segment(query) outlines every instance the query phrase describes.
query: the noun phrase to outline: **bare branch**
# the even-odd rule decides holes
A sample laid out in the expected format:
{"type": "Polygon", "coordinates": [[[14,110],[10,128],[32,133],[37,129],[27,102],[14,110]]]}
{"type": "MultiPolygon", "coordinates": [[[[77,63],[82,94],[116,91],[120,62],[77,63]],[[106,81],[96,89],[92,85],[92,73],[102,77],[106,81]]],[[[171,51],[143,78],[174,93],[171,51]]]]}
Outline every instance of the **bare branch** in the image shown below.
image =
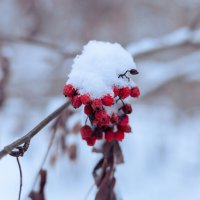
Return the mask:
{"type": "Polygon", "coordinates": [[[34,45],[49,49],[54,51],[59,54],[64,58],[72,58],[76,56],[76,55],[80,53],[81,52],[76,51],[74,52],[70,52],[61,47],[61,45],[54,43],[48,42],[50,41],[43,40],[33,37],[22,37],[18,38],[0,38],[0,45],[1,43],[3,44],[22,43],[26,43],[32,45],[34,45]]]}
{"type": "Polygon", "coordinates": [[[187,27],[183,27],[171,33],[161,37],[157,38],[153,38],[145,39],[135,43],[133,43],[127,46],[127,50],[133,55],[136,56],[140,56],[149,53],[153,53],[162,50],[179,46],[186,44],[196,45],[200,45],[200,29],[195,30],[191,30],[193,29],[187,27]]]}
{"type": "Polygon", "coordinates": [[[18,146],[23,144],[29,141],[42,129],[50,122],[58,116],[63,110],[67,108],[70,104],[69,102],[66,102],[57,109],[43,120],[30,131],[25,135],[12,143],[4,147],[0,152],[0,159],[1,159],[5,156],[11,153],[13,149],[17,148],[18,146]]]}

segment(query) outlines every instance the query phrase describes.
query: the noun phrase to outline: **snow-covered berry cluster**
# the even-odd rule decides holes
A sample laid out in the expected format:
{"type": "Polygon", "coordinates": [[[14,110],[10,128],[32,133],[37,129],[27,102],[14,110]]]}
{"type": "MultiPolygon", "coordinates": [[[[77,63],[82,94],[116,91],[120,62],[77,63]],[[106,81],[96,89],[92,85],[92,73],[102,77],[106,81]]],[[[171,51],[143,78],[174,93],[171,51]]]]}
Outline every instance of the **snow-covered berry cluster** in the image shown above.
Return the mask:
{"type": "Polygon", "coordinates": [[[82,139],[86,140],[88,145],[95,145],[96,140],[105,138],[108,141],[114,141],[112,140],[122,141],[124,138],[124,133],[131,133],[131,128],[129,124],[129,119],[128,114],[132,113],[132,108],[131,104],[125,103],[122,101],[130,96],[134,98],[138,97],[140,94],[139,88],[137,87],[130,88],[126,87],[119,88],[116,86],[113,87],[114,96],[111,94],[107,94],[101,98],[92,99],[89,94],[80,94],[77,89],[76,89],[70,84],[66,84],[64,87],[64,95],[70,99],[71,103],[74,108],[78,108],[83,105],[84,107],[84,112],[87,116],[86,121],[88,120],[90,121],[90,125],[85,124],[81,129],[81,133],[82,139]],[[111,116],[108,107],[114,107],[114,105],[117,109],[112,111],[111,116]]]}
{"type": "Polygon", "coordinates": [[[134,75],[138,73],[132,58],[130,54],[123,49],[119,44],[115,44],[93,41],[91,41],[85,46],[82,54],[75,59],[72,67],[72,71],[69,75],[69,78],[63,90],[64,95],[69,98],[73,107],[76,108],[83,107],[84,114],[86,115],[85,122],[80,131],[81,133],[82,139],[86,141],[88,145],[93,146],[97,140],[105,139],[110,142],[114,140],[121,141],[124,139],[124,135],[131,132],[131,128],[128,115],[132,112],[132,106],[127,101],[130,97],[135,98],[139,97],[140,93],[140,90],[130,78],[129,75],[134,75]],[[112,62],[114,58],[116,61],[112,62]]]}

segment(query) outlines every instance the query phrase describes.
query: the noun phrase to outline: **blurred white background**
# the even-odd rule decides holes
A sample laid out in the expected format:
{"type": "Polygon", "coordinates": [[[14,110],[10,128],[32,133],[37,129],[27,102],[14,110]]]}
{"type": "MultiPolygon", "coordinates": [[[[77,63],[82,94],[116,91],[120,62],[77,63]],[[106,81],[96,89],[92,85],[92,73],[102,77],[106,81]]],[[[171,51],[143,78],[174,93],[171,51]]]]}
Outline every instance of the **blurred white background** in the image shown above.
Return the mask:
{"type": "MultiPolygon", "coordinates": [[[[5,102],[0,107],[0,147],[2,148],[10,142],[24,134],[66,100],[62,94],[62,89],[71,66],[73,57],[81,51],[83,45],[93,39],[120,43],[133,54],[140,73],[136,80],[141,90],[141,98],[134,102],[134,110],[132,117],[133,134],[126,137],[121,145],[125,159],[125,164],[117,167],[117,191],[123,200],[166,200],[199,200],[200,178],[200,88],[200,2],[196,0],[175,0],[170,2],[166,0],[101,0],[0,0],[0,99],[5,102]],[[8,68],[9,72],[3,73],[8,68]],[[5,74],[8,74],[5,82],[5,74]]],[[[65,154],[59,154],[58,161],[52,166],[48,160],[45,165],[48,170],[48,180],[45,190],[47,200],[63,199],[83,200],[90,187],[93,185],[92,170],[100,156],[92,153],[90,148],[77,136],[75,142],[78,147],[77,160],[71,161],[65,154]]],[[[48,144],[50,130],[46,128],[32,140],[29,150],[21,160],[23,171],[23,186],[22,199],[26,199],[38,170],[48,144]]],[[[19,184],[19,173],[15,159],[8,156],[0,161],[0,199],[10,200],[17,199],[19,184]]],[[[88,198],[92,200],[96,191],[94,187],[88,198]]]]}

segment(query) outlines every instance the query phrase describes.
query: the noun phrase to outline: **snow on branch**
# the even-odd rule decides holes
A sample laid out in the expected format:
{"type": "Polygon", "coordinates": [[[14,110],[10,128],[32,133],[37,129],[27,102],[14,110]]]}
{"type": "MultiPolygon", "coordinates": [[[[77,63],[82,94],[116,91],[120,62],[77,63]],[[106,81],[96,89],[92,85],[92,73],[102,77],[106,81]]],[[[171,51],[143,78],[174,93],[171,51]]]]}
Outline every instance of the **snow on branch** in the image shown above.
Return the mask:
{"type": "MultiPolygon", "coordinates": [[[[159,50],[163,50],[186,44],[188,43],[192,45],[199,45],[200,43],[200,29],[193,29],[189,27],[183,27],[173,32],[163,36],[156,38],[152,38],[142,39],[141,41],[130,43],[132,44],[127,45],[126,49],[134,56],[138,56],[149,53],[154,52],[159,50]]],[[[78,54],[80,54],[80,51],[74,51],[67,49],[63,48],[61,45],[47,41],[46,40],[32,37],[22,37],[18,38],[0,38],[0,42],[3,44],[8,45],[13,43],[17,43],[19,44],[23,43],[31,45],[34,45],[50,49],[58,53],[64,58],[72,58],[76,56],[78,54]]]]}
{"type": "Polygon", "coordinates": [[[143,97],[147,95],[161,87],[172,80],[179,78],[177,77],[192,76],[192,78],[195,74],[199,74],[200,72],[199,64],[200,62],[200,51],[196,51],[186,56],[179,58],[175,60],[163,63],[161,62],[155,61],[151,61],[145,62],[143,63],[141,68],[140,69],[141,75],[142,73],[143,80],[140,84],[140,85],[142,89],[142,93],[143,97]],[[151,68],[151,73],[147,73],[149,72],[147,69],[151,68]]]}
{"type": "Polygon", "coordinates": [[[142,55],[148,53],[154,52],[159,50],[163,50],[167,48],[170,48],[178,46],[189,43],[190,44],[200,45],[200,29],[194,30],[191,29],[187,27],[183,27],[171,33],[161,37],[157,38],[153,38],[145,39],[135,43],[135,42],[127,46],[127,49],[132,55],[137,56],[142,55]]]}

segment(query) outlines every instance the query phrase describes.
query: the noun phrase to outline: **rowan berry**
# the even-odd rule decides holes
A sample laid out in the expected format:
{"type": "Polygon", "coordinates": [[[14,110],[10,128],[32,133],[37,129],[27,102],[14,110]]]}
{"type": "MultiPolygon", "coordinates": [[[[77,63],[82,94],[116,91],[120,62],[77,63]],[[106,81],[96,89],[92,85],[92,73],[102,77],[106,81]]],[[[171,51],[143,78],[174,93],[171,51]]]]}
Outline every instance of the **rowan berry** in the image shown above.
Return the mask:
{"type": "Polygon", "coordinates": [[[122,141],[124,138],[124,132],[123,132],[119,130],[116,132],[115,133],[115,139],[118,141],[122,141]]]}
{"type": "Polygon", "coordinates": [[[101,99],[94,99],[91,104],[92,108],[95,110],[100,110],[104,107],[103,106],[101,99]]]}
{"type": "Polygon", "coordinates": [[[82,126],[80,130],[81,134],[83,140],[84,138],[84,140],[88,138],[92,135],[92,130],[90,126],[86,125],[83,126],[83,128],[82,126]]]}
{"type": "Polygon", "coordinates": [[[78,96],[74,96],[72,99],[72,106],[75,108],[79,108],[82,104],[79,96],[77,95],[78,96]]]}
{"type": "Polygon", "coordinates": [[[66,84],[68,85],[65,85],[63,90],[63,94],[68,97],[72,97],[76,92],[75,88],[70,84],[66,84]]]}
{"type": "Polygon", "coordinates": [[[136,98],[140,96],[140,91],[138,87],[133,87],[131,90],[130,94],[132,98],[133,97],[136,98]]]}
{"type": "Polygon", "coordinates": [[[103,97],[102,100],[103,105],[108,106],[112,106],[114,102],[114,98],[110,95],[107,95],[103,97]]]}
{"type": "Polygon", "coordinates": [[[122,87],[124,88],[120,88],[119,92],[119,96],[121,99],[125,99],[126,98],[130,95],[130,91],[129,87],[122,87]]]}
{"type": "Polygon", "coordinates": [[[105,134],[105,139],[110,142],[114,140],[115,136],[115,133],[113,131],[109,130],[110,131],[106,131],[105,134]]]}
{"type": "Polygon", "coordinates": [[[129,114],[132,113],[132,106],[129,104],[124,104],[122,108],[122,110],[123,110],[125,114],[129,114]]]}
{"type": "Polygon", "coordinates": [[[91,115],[93,113],[93,109],[92,109],[91,105],[85,105],[84,109],[84,113],[87,115],[91,115]]]}
{"type": "Polygon", "coordinates": [[[80,96],[80,101],[81,99],[82,104],[84,104],[84,105],[90,102],[91,100],[89,95],[88,94],[84,94],[80,96]]]}

